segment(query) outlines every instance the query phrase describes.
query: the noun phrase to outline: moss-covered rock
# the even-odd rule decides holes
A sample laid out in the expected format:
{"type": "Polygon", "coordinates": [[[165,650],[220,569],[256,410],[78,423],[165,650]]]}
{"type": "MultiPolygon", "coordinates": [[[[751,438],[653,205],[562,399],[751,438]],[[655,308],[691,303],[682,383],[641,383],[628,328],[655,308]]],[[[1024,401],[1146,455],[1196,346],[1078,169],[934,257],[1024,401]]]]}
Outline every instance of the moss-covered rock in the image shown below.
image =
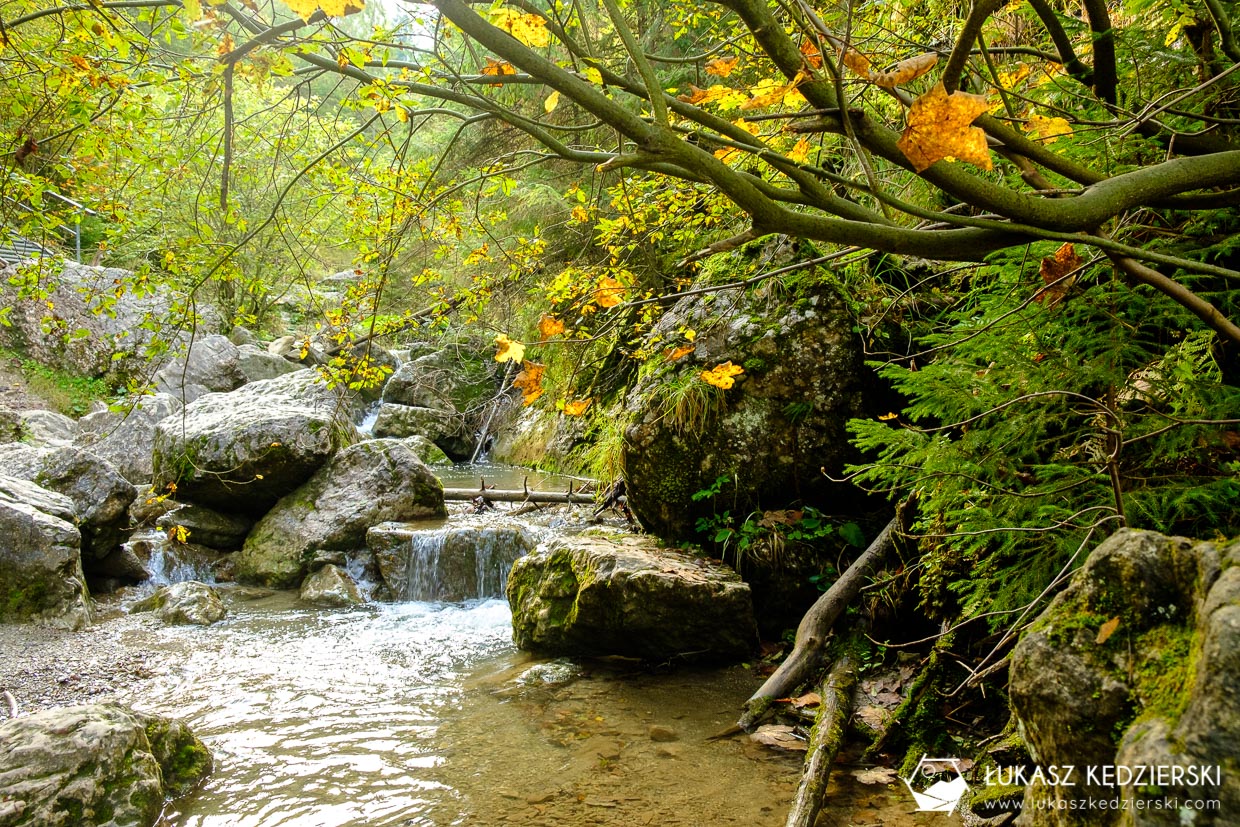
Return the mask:
{"type": "Polygon", "coordinates": [[[1219,767],[1218,780],[1156,787],[1117,786],[1083,777],[1075,787],[1029,785],[1023,817],[1033,825],[1183,824],[1228,825],[1240,809],[1240,700],[1233,688],[1240,684],[1240,541],[1226,547],[1124,528],[1092,552],[1068,589],[1057,596],[1012,654],[1010,695],[1032,759],[1042,765],[1219,767]],[[1218,809],[1196,810],[1148,806],[1165,798],[1178,801],[1217,800],[1218,809]],[[1130,802],[1128,811],[1101,811],[1083,802],[1121,798],[1130,802]],[[1075,809],[1042,807],[1053,799],[1078,801],[1075,809]]]}
{"type": "Polygon", "coordinates": [[[478,346],[449,344],[429,353],[418,355],[400,366],[384,386],[382,397],[384,403],[375,432],[376,436],[407,436],[419,434],[428,438],[455,460],[470,460],[476,446],[476,434],[480,429],[488,406],[498,390],[496,363],[478,346]]]}
{"type": "Polygon", "coordinates": [[[744,658],[752,649],[757,638],[749,589],[734,572],[722,565],[659,546],[653,538],[632,536],[619,537],[581,536],[560,538],[516,561],[508,580],[507,595],[513,614],[514,640],[519,648],[552,655],[622,655],[654,659],[723,660],[744,658]]]}
{"type": "Polygon", "coordinates": [[[194,581],[183,581],[159,588],[151,595],[133,604],[130,609],[131,613],[153,612],[166,623],[172,625],[195,625],[208,626],[223,619],[228,611],[216,589],[209,585],[194,581]]]}

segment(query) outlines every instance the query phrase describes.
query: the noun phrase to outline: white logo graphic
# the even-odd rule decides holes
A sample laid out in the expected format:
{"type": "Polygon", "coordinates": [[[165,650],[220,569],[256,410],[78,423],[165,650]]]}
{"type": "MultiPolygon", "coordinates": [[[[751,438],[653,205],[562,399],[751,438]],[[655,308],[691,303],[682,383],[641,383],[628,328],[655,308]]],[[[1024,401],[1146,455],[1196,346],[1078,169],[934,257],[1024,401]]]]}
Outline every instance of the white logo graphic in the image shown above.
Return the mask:
{"type": "Polygon", "coordinates": [[[920,811],[952,813],[968,788],[957,758],[928,758],[924,754],[910,776],[902,780],[913,795],[920,811]],[[950,781],[941,780],[935,781],[923,790],[915,789],[914,783],[923,784],[926,780],[950,772],[953,776],[950,781]]]}

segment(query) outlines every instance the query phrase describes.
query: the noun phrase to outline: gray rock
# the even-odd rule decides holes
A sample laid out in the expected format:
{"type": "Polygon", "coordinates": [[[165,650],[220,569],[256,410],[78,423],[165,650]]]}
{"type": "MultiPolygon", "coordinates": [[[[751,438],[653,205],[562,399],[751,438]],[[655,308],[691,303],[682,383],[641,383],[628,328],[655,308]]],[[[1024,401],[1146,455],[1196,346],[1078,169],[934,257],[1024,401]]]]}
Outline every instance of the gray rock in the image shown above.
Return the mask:
{"type": "Polygon", "coordinates": [[[450,345],[438,351],[418,356],[400,365],[383,388],[382,402],[421,410],[416,414],[391,408],[385,422],[384,409],[380,410],[380,422],[376,424],[376,435],[408,436],[418,434],[426,436],[455,460],[470,459],[474,451],[477,433],[489,404],[494,399],[497,389],[494,360],[488,360],[480,350],[462,345],[450,345]]]}
{"type": "Polygon", "coordinates": [[[133,604],[130,609],[130,613],[154,612],[158,618],[170,625],[195,625],[208,626],[223,619],[227,613],[227,608],[219,596],[216,589],[209,585],[194,581],[183,581],[160,587],[154,594],[133,604]]]}
{"type": "Polygon", "coordinates": [[[141,564],[150,574],[150,579],[159,584],[187,581],[196,581],[208,583],[225,581],[231,578],[221,576],[221,572],[230,571],[229,554],[192,542],[175,542],[163,531],[145,530],[137,532],[123,548],[133,553],[141,564]]]}
{"type": "Polygon", "coordinates": [[[184,404],[191,402],[207,393],[232,391],[247,382],[241,369],[238,348],[228,338],[218,334],[194,337],[185,347],[185,351],[175,358],[155,375],[154,386],[157,391],[169,394],[184,404]]]}
{"type": "Polygon", "coordinates": [[[117,827],[150,827],[156,823],[167,797],[187,793],[211,770],[212,760],[208,750],[183,723],[158,716],[133,712],[117,705],[103,704],[46,710],[0,723],[0,825],[54,827],[84,827],[90,825],[117,827]]]}
{"type": "Polygon", "coordinates": [[[248,383],[274,378],[303,369],[303,365],[290,361],[284,357],[272,354],[264,349],[252,344],[243,344],[238,347],[240,368],[248,383]]]}
{"type": "Polygon", "coordinates": [[[560,538],[516,561],[508,580],[507,595],[513,614],[514,641],[519,648],[552,655],[624,655],[664,661],[671,659],[708,660],[740,659],[750,652],[758,640],[749,588],[726,566],[661,547],[653,538],[630,536],[613,539],[584,536],[560,538]]]}
{"type": "Polygon", "coordinates": [[[1240,811],[1240,703],[1233,688],[1240,683],[1240,541],[1226,547],[1123,528],[1093,551],[1070,585],[1056,597],[1012,653],[1010,699],[1032,759],[1041,765],[1222,767],[1220,784],[1163,783],[1157,788],[1108,785],[1085,776],[1073,787],[1032,784],[1026,791],[1021,823],[1033,825],[1225,825],[1240,811]],[[1152,808],[1150,800],[1219,800],[1218,809],[1152,808]],[[1128,809],[1100,811],[1084,802],[1119,799],[1129,800],[1128,809]],[[1050,799],[1069,800],[1070,809],[1045,808],[1050,799]]]}
{"type": "Polygon", "coordinates": [[[240,325],[235,325],[228,335],[229,340],[240,348],[245,345],[258,345],[259,341],[257,335],[252,331],[245,327],[240,325]]]}
{"type": "Polygon", "coordinates": [[[34,410],[21,413],[22,441],[32,446],[53,447],[62,447],[73,443],[78,435],[78,424],[69,417],[56,412],[45,410],[34,410]]]}
{"type": "Polygon", "coordinates": [[[72,446],[53,449],[11,444],[0,446],[0,462],[11,475],[28,479],[47,489],[66,496],[73,502],[78,525],[82,533],[82,552],[86,567],[89,571],[91,561],[105,557],[121,544],[128,535],[128,510],[136,495],[136,489],[107,462],[91,452],[72,446]]]}
{"type": "Polygon", "coordinates": [[[184,527],[189,533],[189,538],[192,542],[223,551],[234,551],[240,549],[247,535],[254,524],[254,520],[239,515],[225,514],[203,506],[191,504],[182,504],[160,516],[154,521],[157,527],[166,531],[173,527],[184,527]]]}
{"type": "Polygon", "coordinates": [[[355,444],[336,455],[307,482],[280,501],[255,525],[237,558],[237,575],[241,581],[285,589],[297,586],[307,572],[309,557],[317,550],[350,550],[363,548],[367,529],[381,521],[422,519],[447,516],[440,482],[410,450],[397,440],[372,440],[355,444]]]}
{"type": "Polygon", "coordinates": [[[389,522],[374,526],[366,533],[366,540],[390,599],[398,600],[451,601],[502,596],[513,563],[536,547],[539,538],[528,527],[517,523],[488,523],[484,525],[452,525],[430,528],[414,524],[389,522]]]}
{"type": "Polygon", "coordinates": [[[385,402],[381,404],[372,431],[376,437],[404,438],[416,436],[420,436],[436,445],[446,439],[460,439],[465,426],[464,420],[453,411],[438,408],[418,407],[385,402]]]}
{"type": "Polygon", "coordinates": [[[4,406],[0,406],[0,443],[6,443],[19,441],[23,434],[21,413],[4,406]]]}
{"type": "Polygon", "coordinates": [[[80,629],[93,620],[93,609],[85,583],[80,554],[81,534],[71,521],[74,509],[70,499],[23,480],[0,476],[0,620],[11,622],[29,620],[63,628],[80,629]]]}
{"type": "Polygon", "coordinates": [[[360,604],[364,602],[353,579],[344,570],[333,564],[323,566],[306,578],[301,587],[300,598],[304,602],[327,607],[343,607],[360,604]]]}
{"type": "Polygon", "coordinates": [[[260,515],[310,477],[337,449],[358,439],[353,423],[355,400],[320,385],[315,371],[303,370],[282,377],[248,384],[228,394],[209,394],[189,404],[175,422],[164,421],[156,429],[154,451],[155,489],[162,492],[170,482],[176,486],[177,498],[210,506],[226,512],[260,515]]]}
{"type": "Polygon", "coordinates": [[[519,397],[509,401],[498,413],[491,426],[493,440],[488,451],[490,461],[503,464],[557,468],[568,468],[576,465],[576,458],[571,455],[572,450],[581,443],[587,423],[586,418],[564,416],[554,410],[522,405],[519,397]]]}
{"type": "Polygon", "coordinates": [[[109,578],[131,582],[141,582],[150,579],[150,573],[128,543],[115,549],[110,554],[95,563],[91,568],[90,574],[92,577],[109,578]]]}
{"type": "Polygon", "coordinates": [[[160,393],[137,398],[127,409],[120,411],[101,411],[82,418],[78,423],[79,434],[75,443],[108,461],[130,482],[136,485],[149,484],[153,478],[153,464],[152,457],[155,429],[158,424],[179,411],[183,405],[170,394],[160,393]]]}
{"type": "Polygon", "coordinates": [[[646,529],[668,539],[701,541],[696,522],[729,508],[734,515],[783,508],[798,500],[840,514],[861,497],[851,486],[829,482],[822,469],[840,478],[844,464],[854,458],[845,428],[848,418],[864,415],[863,392],[871,381],[851,315],[837,293],[828,290],[790,302],[777,302],[779,316],[770,317],[766,298],[754,297],[742,306],[721,308],[711,297],[685,297],[658,322],[644,346],[651,352],[685,343],[680,329],[697,330],[693,351],[637,384],[625,403],[630,423],[624,435],[622,458],[629,502],[634,514],[646,529]],[[718,389],[700,380],[701,373],[729,361],[745,370],[731,389],[718,389]],[[718,502],[693,496],[724,479],[718,502]]]}
{"type": "Polygon", "coordinates": [[[414,435],[400,440],[407,447],[424,463],[431,466],[451,464],[451,459],[431,441],[424,436],[414,435]]]}

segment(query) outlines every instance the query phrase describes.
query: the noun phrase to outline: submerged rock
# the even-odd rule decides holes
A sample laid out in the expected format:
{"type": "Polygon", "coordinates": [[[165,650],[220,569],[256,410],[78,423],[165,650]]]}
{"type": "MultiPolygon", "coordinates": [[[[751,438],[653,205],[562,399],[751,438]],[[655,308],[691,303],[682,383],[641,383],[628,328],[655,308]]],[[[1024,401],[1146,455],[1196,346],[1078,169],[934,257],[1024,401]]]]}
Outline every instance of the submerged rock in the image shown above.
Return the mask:
{"type": "Polygon", "coordinates": [[[214,587],[195,581],[184,581],[161,587],[152,595],[134,604],[130,609],[130,613],[153,612],[168,625],[194,625],[209,626],[227,616],[227,608],[214,587]]]}
{"type": "Polygon", "coordinates": [[[1033,825],[1230,825],[1240,808],[1240,683],[1240,541],[1223,546],[1123,528],[1093,551],[1069,587],[1056,597],[1012,653],[1010,699],[1032,758],[1041,766],[1218,767],[1212,778],[1175,782],[1163,777],[1156,785],[1116,786],[1082,775],[1075,786],[1048,787],[1036,781],[1027,788],[1021,823],[1033,825]],[[1217,808],[1193,809],[1156,806],[1164,800],[1220,802],[1217,808]],[[1126,800],[1128,810],[1098,810],[1087,802],[1126,800]],[[1062,810],[1049,804],[1066,800],[1069,805],[1062,810]]]}
{"type": "Polygon", "coordinates": [[[189,404],[175,422],[163,421],[156,429],[154,449],[155,489],[163,492],[169,483],[176,485],[177,497],[225,511],[259,516],[305,481],[342,446],[357,441],[352,400],[319,384],[316,371],[305,370],[277,378],[246,385],[228,394],[208,394],[189,404]]]}
{"type": "Polygon", "coordinates": [[[237,576],[241,581],[276,588],[296,588],[307,573],[312,553],[323,550],[356,550],[364,547],[367,529],[383,521],[427,519],[447,516],[440,482],[410,449],[398,440],[372,440],[355,444],[336,455],[305,484],[278,502],[254,527],[237,556],[237,576]]]}
{"type": "Polygon", "coordinates": [[[365,536],[390,599],[459,601],[468,599],[502,596],[512,563],[536,547],[537,537],[529,528],[520,524],[491,524],[480,526],[447,526],[426,529],[415,524],[389,522],[372,527],[365,536]]]}
{"type": "Polygon", "coordinates": [[[44,489],[29,481],[0,476],[0,622],[31,620],[53,626],[76,629],[89,625],[93,618],[93,609],[85,582],[80,553],[81,535],[73,522],[75,510],[70,498],[44,489]]]}
{"type": "Polygon", "coordinates": [[[52,827],[84,827],[90,825],[149,827],[157,822],[166,798],[190,791],[213,767],[210,753],[182,722],[154,715],[138,713],[111,703],[46,710],[0,723],[0,825],[52,827]]]}
{"type": "Polygon", "coordinates": [[[364,602],[356,584],[347,572],[332,563],[323,566],[306,578],[301,587],[300,597],[302,601],[321,606],[336,608],[360,604],[364,602]]]}
{"type": "Polygon", "coordinates": [[[751,651],[758,640],[749,588],[729,567],[658,546],[653,538],[629,536],[618,539],[587,537],[559,538],[516,562],[508,579],[507,595],[513,614],[513,636],[518,647],[545,654],[596,655],[622,655],[653,659],[723,660],[742,658],[751,651]]]}

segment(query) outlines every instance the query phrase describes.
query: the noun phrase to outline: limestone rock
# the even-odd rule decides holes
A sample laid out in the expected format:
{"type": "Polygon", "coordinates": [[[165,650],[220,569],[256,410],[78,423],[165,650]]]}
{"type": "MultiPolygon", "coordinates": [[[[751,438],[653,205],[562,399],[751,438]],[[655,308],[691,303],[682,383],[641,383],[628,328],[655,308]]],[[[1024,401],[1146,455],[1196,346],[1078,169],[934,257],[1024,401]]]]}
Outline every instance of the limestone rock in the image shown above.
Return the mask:
{"type": "Polygon", "coordinates": [[[19,441],[22,436],[22,421],[20,413],[5,406],[0,406],[0,444],[19,441]]]}
{"type": "Polygon", "coordinates": [[[303,369],[303,365],[290,361],[282,356],[270,352],[253,344],[241,344],[238,348],[238,357],[240,369],[247,382],[261,381],[274,378],[303,369]]]}
{"type": "Polygon", "coordinates": [[[78,425],[72,418],[56,412],[45,410],[24,411],[21,416],[22,441],[29,445],[47,447],[61,447],[71,444],[78,437],[78,425]]]}
{"type": "Polygon", "coordinates": [[[194,337],[186,346],[185,352],[175,358],[155,375],[154,384],[157,391],[169,394],[184,404],[191,402],[207,393],[232,391],[246,382],[246,377],[241,369],[238,348],[228,338],[218,334],[194,337]]]}
{"type": "Polygon", "coordinates": [[[84,447],[109,462],[130,482],[136,485],[149,484],[153,477],[152,457],[155,429],[158,424],[179,411],[182,407],[180,402],[170,394],[160,393],[137,399],[124,411],[102,411],[83,417],[78,423],[78,435],[74,444],[84,447]]]}
{"type": "Polygon", "coordinates": [[[260,515],[310,477],[341,446],[357,440],[352,399],[340,395],[318,383],[316,371],[304,370],[274,379],[250,383],[228,394],[208,394],[187,405],[181,416],[157,425],[154,448],[155,490],[164,491],[168,483],[176,484],[178,498],[230,512],[260,515]]]}
{"type": "Polygon", "coordinates": [[[477,350],[463,346],[450,346],[434,352],[423,354],[401,365],[389,379],[383,390],[382,399],[385,405],[376,424],[375,435],[407,436],[419,434],[428,438],[455,460],[464,460],[472,457],[484,412],[497,391],[497,384],[493,371],[493,363],[484,359],[477,350]]]}
{"type": "Polygon", "coordinates": [[[135,603],[130,609],[131,613],[154,612],[161,620],[170,625],[196,625],[207,626],[224,619],[228,610],[214,587],[197,581],[183,581],[160,587],[154,594],[135,603]]]}
{"type": "Polygon", "coordinates": [[[93,618],[93,609],[85,583],[80,552],[81,534],[72,522],[74,509],[70,499],[23,480],[0,476],[0,621],[32,620],[53,626],[75,629],[88,625],[93,618]]]}
{"type": "Polygon", "coordinates": [[[1095,549],[1067,589],[1059,593],[1012,653],[1010,699],[1032,758],[1041,765],[1221,766],[1221,784],[1162,784],[1160,789],[1106,786],[1083,778],[1076,786],[1051,788],[1035,783],[1026,792],[1021,823],[1033,825],[1224,825],[1240,810],[1240,703],[1233,688],[1240,683],[1240,541],[1224,547],[1143,531],[1122,529],[1095,549]],[[1128,810],[1046,809],[1038,805],[1052,799],[1129,800],[1128,810]],[[1219,800],[1219,809],[1180,810],[1148,806],[1149,799],[1219,800]]]}
{"type": "Polygon", "coordinates": [[[661,661],[674,658],[705,660],[739,659],[749,653],[758,640],[749,589],[734,572],[722,565],[661,547],[652,538],[631,536],[618,539],[585,536],[561,538],[516,561],[508,579],[507,595],[513,614],[514,639],[518,647],[546,654],[634,656],[661,661]]]}
{"type": "Polygon", "coordinates": [[[0,723],[0,824],[15,827],[84,827],[90,825],[121,827],[150,827],[156,823],[167,797],[188,792],[211,770],[212,760],[207,748],[180,722],[153,715],[136,713],[115,704],[103,704],[46,710],[0,723]]]}
{"type": "Polygon", "coordinates": [[[684,342],[681,329],[697,330],[693,351],[638,384],[628,397],[625,410],[631,422],[624,435],[623,456],[630,507],[645,529],[667,539],[698,540],[696,521],[725,509],[708,498],[695,500],[693,495],[723,481],[718,500],[735,514],[782,508],[797,500],[838,513],[860,497],[851,486],[832,483],[821,473],[824,467],[836,477],[852,456],[845,428],[848,418],[864,415],[863,395],[872,380],[864,364],[861,345],[846,307],[837,294],[826,291],[779,304],[779,317],[768,316],[767,302],[759,297],[723,313],[711,297],[685,297],[655,325],[646,345],[653,350],[684,342]],[[722,390],[702,382],[700,373],[728,361],[745,370],[733,388],[722,390]]]}
{"type": "Polygon", "coordinates": [[[424,436],[414,435],[401,440],[423,463],[431,466],[438,465],[449,465],[452,461],[441,449],[424,436]]]}
{"type": "Polygon", "coordinates": [[[9,474],[30,480],[47,489],[66,496],[72,501],[77,522],[82,534],[82,548],[84,564],[89,571],[92,561],[107,556],[127,538],[128,509],[136,496],[136,489],[109,463],[88,451],[71,446],[54,449],[11,444],[0,446],[0,464],[9,474]]]}
{"type": "Polygon", "coordinates": [[[483,525],[455,525],[428,527],[407,523],[387,522],[375,526],[367,532],[366,540],[390,599],[457,601],[469,599],[502,596],[513,562],[535,548],[539,539],[529,527],[519,524],[489,522],[483,525]]]}
{"type": "Polygon", "coordinates": [[[255,522],[243,516],[222,513],[203,506],[192,504],[182,504],[158,517],[155,522],[157,527],[164,530],[174,527],[182,527],[188,531],[190,541],[214,549],[225,551],[239,550],[255,522]]]}
{"type": "Polygon", "coordinates": [[[237,557],[237,575],[240,580],[276,588],[295,588],[305,576],[311,554],[319,550],[351,550],[363,548],[367,529],[380,522],[391,520],[413,520],[447,516],[440,482],[412,452],[398,440],[372,440],[355,444],[336,455],[302,486],[278,502],[254,527],[237,557]]]}
{"type": "Polygon", "coordinates": [[[583,417],[568,417],[551,410],[521,405],[518,396],[499,411],[492,424],[493,439],[489,448],[490,461],[498,463],[527,466],[537,465],[541,468],[571,468],[575,460],[570,454],[584,436],[586,421],[583,417]]]}
{"type": "Polygon", "coordinates": [[[353,579],[344,570],[333,564],[323,566],[306,578],[301,587],[300,598],[304,602],[327,607],[343,607],[360,604],[364,602],[353,579]]]}

